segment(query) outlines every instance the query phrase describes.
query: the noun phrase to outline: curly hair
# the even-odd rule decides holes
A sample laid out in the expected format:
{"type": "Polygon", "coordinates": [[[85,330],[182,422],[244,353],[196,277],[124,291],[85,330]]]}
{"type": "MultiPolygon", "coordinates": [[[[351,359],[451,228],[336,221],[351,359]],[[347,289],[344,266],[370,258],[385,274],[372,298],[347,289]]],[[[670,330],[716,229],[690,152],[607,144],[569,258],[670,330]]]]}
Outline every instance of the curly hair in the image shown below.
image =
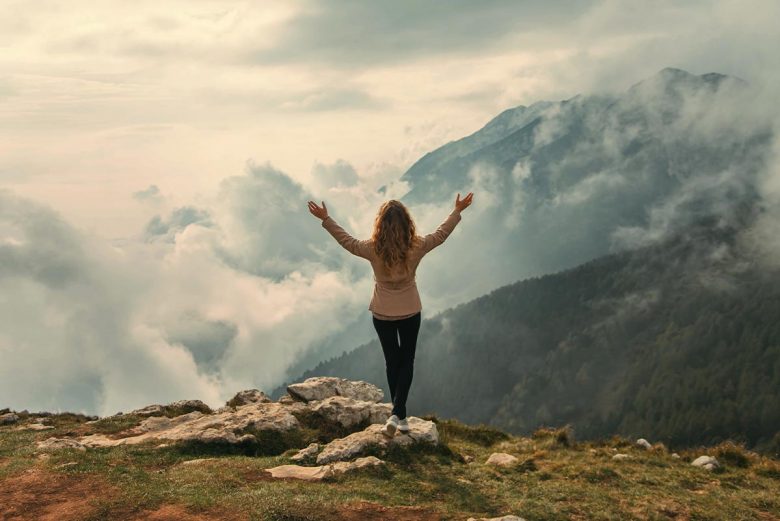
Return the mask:
{"type": "Polygon", "coordinates": [[[405,271],[408,271],[407,256],[408,251],[418,239],[415,224],[407,208],[399,201],[392,199],[382,204],[375,219],[372,237],[376,254],[383,262],[384,267],[389,271],[398,264],[403,264],[405,271]]]}

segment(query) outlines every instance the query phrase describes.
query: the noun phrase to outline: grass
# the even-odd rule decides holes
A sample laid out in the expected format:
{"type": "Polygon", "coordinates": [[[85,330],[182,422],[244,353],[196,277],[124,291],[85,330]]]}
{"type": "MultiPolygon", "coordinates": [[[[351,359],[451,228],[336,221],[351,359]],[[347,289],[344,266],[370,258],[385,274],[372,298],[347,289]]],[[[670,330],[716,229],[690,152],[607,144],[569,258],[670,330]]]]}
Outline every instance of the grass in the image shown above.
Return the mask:
{"type": "MultiPolygon", "coordinates": [[[[487,425],[469,426],[453,420],[427,417],[436,422],[443,444],[436,446],[394,447],[382,456],[387,465],[336,476],[320,483],[270,480],[262,470],[288,462],[295,449],[328,436],[317,430],[316,418],[305,418],[305,428],[276,437],[269,434],[258,446],[235,449],[176,445],[156,449],[151,443],[95,449],[55,451],[46,459],[37,458],[35,441],[65,433],[116,432],[120,425],[132,425],[135,420],[128,418],[86,424],[82,417],[51,416],[53,430],[40,432],[16,430],[11,426],[0,427],[0,488],[33,467],[54,476],[99,479],[112,493],[96,493],[91,520],[115,518],[176,503],[204,515],[219,509],[239,513],[247,520],[333,520],[350,502],[365,501],[388,507],[417,506],[438,514],[442,520],[517,514],[530,521],[583,519],[606,520],[780,520],[780,463],[730,442],[680,451],[677,459],[661,443],[646,451],[620,436],[598,441],[576,441],[570,428],[541,428],[528,437],[511,436],[487,425]],[[484,462],[492,452],[507,452],[519,458],[519,464],[506,468],[488,466],[484,462]],[[691,466],[690,461],[704,453],[717,457],[723,467],[713,472],[691,466]],[[621,451],[631,458],[613,461],[612,456],[621,451]],[[183,464],[194,458],[208,458],[197,464],[183,464]]],[[[332,435],[335,427],[326,424],[325,430],[332,435]]]]}

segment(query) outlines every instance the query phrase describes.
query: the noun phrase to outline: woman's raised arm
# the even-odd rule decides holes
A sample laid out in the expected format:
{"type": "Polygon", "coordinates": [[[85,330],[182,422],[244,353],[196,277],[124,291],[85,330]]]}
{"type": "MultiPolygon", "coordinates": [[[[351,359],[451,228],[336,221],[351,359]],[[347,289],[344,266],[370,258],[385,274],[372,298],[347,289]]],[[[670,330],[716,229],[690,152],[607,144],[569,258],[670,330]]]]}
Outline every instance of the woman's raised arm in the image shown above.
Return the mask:
{"type": "Polygon", "coordinates": [[[336,240],[342,247],[354,255],[370,260],[371,248],[371,240],[359,240],[353,237],[340,226],[333,218],[329,216],[324,201],[322,201],[322,208],[312,201],[309,201],[309,209],[311,213],[322,220],[322,225],[336,240]]]}

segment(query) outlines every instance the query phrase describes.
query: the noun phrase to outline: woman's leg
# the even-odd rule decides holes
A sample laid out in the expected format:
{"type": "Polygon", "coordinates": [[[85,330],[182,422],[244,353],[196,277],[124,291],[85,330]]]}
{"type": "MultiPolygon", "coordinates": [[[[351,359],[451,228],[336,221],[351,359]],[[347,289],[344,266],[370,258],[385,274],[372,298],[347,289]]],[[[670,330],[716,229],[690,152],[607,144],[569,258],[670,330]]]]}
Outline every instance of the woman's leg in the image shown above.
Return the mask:
{"type": "Polygon", "coordinates": [[[391,402],[395,405],[395,397],[398,375],[399,357],[400,351],[398,337],[398,330],[397,321],[389,321],[378,319],[372,316],[374,326],[377,332],[384,354],[386,365],[386,374],[391,397],[391,402]]]}
{"type": "Polygon", "coordinates": [[[398,367],[398,373],[396,386],[393,412],[401,419],[406,418],[406,403],[413,376],[413,366],[415,355],[417,339],[421,321],[421,313],[418,313],[411,317],[397,321],[399,330],[400,342],[400,353],[398,367]]]}

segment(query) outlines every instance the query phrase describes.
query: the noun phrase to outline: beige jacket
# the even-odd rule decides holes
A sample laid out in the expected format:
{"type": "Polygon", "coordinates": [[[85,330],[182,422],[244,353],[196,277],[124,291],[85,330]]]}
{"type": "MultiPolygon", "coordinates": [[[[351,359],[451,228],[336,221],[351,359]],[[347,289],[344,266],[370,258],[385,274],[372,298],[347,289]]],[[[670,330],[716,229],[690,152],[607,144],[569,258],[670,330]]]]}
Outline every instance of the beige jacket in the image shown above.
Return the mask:
{"type": "Polygon", "coordinates": [[[421,311],[422,306],[416,284],[416,269],[423,256],[445,241],[461,219],[460,211],[455,208],[433,233],[425,235],[419,245],[414,246],[408,253],[409,271],[407,275],[400,266],[393,267],[391,271],[385,269],[381,260],[375,253],[373,239],[359,240],[350,235],[329,216],[322,221],[322,225],[336,240],[339,244],[352,254],[369,260],[372,266],[375,283],[373,295],[368,308],[376,318],[388,320],[404,318],[421,311]]]}

